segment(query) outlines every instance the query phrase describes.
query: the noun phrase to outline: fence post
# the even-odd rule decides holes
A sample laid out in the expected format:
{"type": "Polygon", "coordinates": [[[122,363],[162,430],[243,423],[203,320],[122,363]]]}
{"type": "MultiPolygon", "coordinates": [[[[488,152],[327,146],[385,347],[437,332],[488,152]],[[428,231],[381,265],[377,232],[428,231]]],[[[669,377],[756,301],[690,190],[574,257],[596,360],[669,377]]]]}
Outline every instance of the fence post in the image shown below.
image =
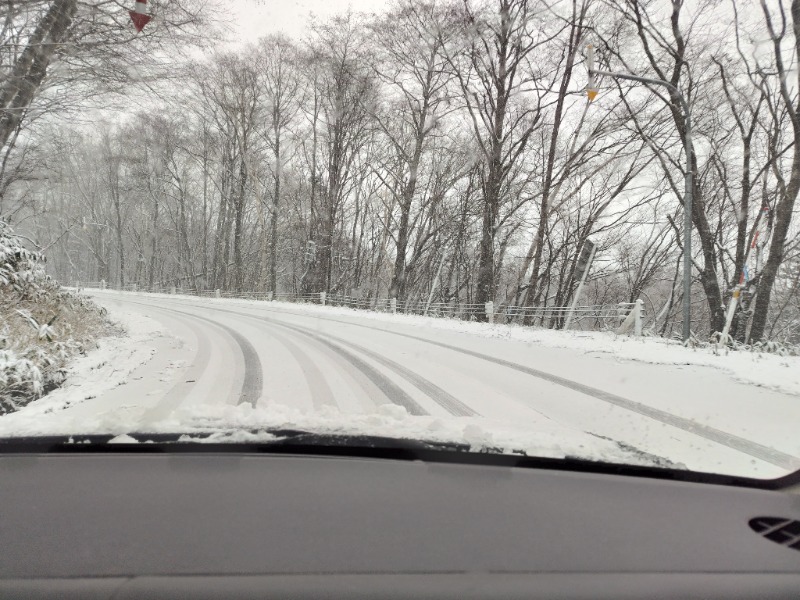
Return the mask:
{"type": "Polygon", "coordinates": [[[397,299],[393,297],[393,298],[390,299],[390,311],[392,314],[396,314],[397,310],[397,299]]]}
{"type": "Polygon", "coordinates": [[[644,303],[640,298],[633,305],[622,303],[618,304],[617,313],[618,317],[622,317],[627,312],[616,331],[617,334],[630,333],[632,328],[634,336],[642,336],[642,319],[644,303]],[[631,310],[626,310],[628,306],[631,310]]]}
{"type": "Polygon", "coordinates": [[[325,304],[326,306],[326,292],[324,291],[322,291],[319,293],[320,297],[320,304],[324,306],[325,304]]]}
{"type": "Polygon", "coordinates": [[[270,291],[268,292],[267,293],[267,299],[268,301],[272,301],[274,296],[274,291],[270,291]]]}
{"type": "Polygon", "coordinates": [[[644,303],[642,299],[637,299],[635,303],[634,312],[635,310],[634,325],[634,336],[642,336],[642,319],[644,307],[644,303]]]}
{"type": "Polygon", "coordinates": [[[215,289],[215,298],[221,298],[221,294],[220,289],[215,289]]]}
{"type": "Polygon", "coordinates": [[[718,348],[728,343],[729,333],[736,308],[741,292],[741,286],[737,286],[732,295],[726,315],[726,321],[718,342],[718,348]]]}
{"type": "Polygon", "coordinates": [[[485,312],[487,319],[489,323],[494,323],[494,309],[493,302],[491,300],[485,303],[485,312]]]}

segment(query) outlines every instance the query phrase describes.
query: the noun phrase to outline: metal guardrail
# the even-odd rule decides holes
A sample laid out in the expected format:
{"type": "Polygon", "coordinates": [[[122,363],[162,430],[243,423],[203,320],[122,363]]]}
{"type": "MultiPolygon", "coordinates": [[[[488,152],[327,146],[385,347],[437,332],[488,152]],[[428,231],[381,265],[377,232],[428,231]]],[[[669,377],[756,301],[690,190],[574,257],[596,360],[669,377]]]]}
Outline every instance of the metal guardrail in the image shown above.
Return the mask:
{"type": "Polygon", "coordinates": [[[109,286],[105,281],[95,282],[75,282],[75,288],[111,289],[129,292],[175,294],[212,298],[231,298],[264,301],[276,301],[296,303],[306,303],[391,313],[407,314],[465,320],[476,320],[485,316],[494,323],[529,325],[557,329],[563,327],[570,310],[574,310],[571,328],[586,330],[610,330],[641,335],[644,310],[642,300],[608,305],[597,305],[570,307],[497,305],[491,302],[485,304],[452,302],[430,302],[406,300],[399,301],[393,298],[361,298],[323,292],[308,294],[279,293],[250,291],[238,291],[157,286],[147,287],[130,284],[123,286],[109,286]]]}

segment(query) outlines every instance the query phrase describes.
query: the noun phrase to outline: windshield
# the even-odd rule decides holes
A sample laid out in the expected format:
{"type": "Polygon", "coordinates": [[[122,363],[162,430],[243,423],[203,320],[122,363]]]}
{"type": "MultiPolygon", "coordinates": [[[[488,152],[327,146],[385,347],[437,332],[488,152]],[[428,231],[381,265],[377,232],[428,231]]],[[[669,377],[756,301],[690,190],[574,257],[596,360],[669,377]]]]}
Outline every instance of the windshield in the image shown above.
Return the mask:
{"type": "Polygon", "coordinates": [[[446,0],[255,2],[22,0],[3,4],[0,63],[0,441],[58,438],[70,442],[268,443],[297,436],[317,445],[417,443],[442,451],[511,454],[773,479],[800,469],[800,249],[797,197],[800,186],[799,6],[786,0],[754,1],[446,0]]]}

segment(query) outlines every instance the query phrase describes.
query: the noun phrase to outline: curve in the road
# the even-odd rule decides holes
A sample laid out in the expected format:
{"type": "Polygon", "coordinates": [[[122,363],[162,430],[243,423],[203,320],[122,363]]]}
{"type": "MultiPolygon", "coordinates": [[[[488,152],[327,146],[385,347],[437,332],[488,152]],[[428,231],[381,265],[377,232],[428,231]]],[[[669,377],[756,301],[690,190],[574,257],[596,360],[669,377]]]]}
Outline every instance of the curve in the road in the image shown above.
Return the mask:
{"type": "MultiPolygon", "coordinates": [[[[428,396],[433,401],[455,416],[481,416],[477,412],[440,387],[403,366],[362,346],[328,334],[322,334],[295,324],[289,324],[264,317],[219,308],[215,310],[249,318],[286,328],[305,335],[335,349],[339,352],[345,352],[345,357],[353,357],[352,353],[343,350],[343,346],[353,349],[371,358],[391,370],[428,396]]],[[[393,402],[406,406],[410,414],[420,414],[424,415],[429,414],[412,399],[406,395],[406,399],[399,401],[394,398],[390,398],[393,402]],[[408,401],[416,405],[414,409],[422,412],[417,413],[407,406],[408,401]]],[[[360,368],[365,363],[359,359],[358,363],[352,363],[360,368]]],[[[368,365],[369,370],[375,371],[368,365]]]]}
{"type": "MultiPolygon", "coordinates": [[[[267,312],[305,317],[312,316],[326,320],[399,336],[434,345],[500,365],[567,388],[682,430],[746,454],[787,470],[796,470],[800,464],[800,458],[723,431],[665,411],[636,402],[609,392],[546,372],[474,351],[414,335],[339,319],[260,306],[252,309],[267,312]]],[[[216,310],[259,318],[255,315],[213,307],[216,310]]],[[[184,304],[200,308],[209,308],[209,305],[201,305],[185,302],[184,304]]],[[[262,314],[261,319],[267,320],[262,314]]]]}
{"type": "MultiPolygon", "coordinates": [[[[262,393],[263,375],[260,362],[256,350],[248,340],[233,329],[211,319],[196,314],[178,310],[170,307],[158,306],[158,308],[205,321],[223,330],[231,336],[238,345],[243,356],[244,366],[244,378],[238,404],[248,403],[255,407],[262,393]]],[[[152,307],[152,304],[127,300],[126,301],[143,306],[152,307]]]]}
{"type": "Polygon", "coordinates": [[[283,327],[314,339],[337,352],[367,377],[392,403],[402,406],[412,415],[423,416],[429,414],[408,393],[362,359],[345,348],[318,334],[299,328],[274,321],[221,309],[216,309],[222,312],[231,312],[239,316],[249,316],[254,319],[283,327]]]}
{"type": "MultiPolygon", "coordinates": [[[[590,386],[539,370],[463,348],[413,335],[332,318],[320,317],[333,321],[417,340],[507,367],[573,390],[677,428],[744,453],[787,470],[796,470],[800,464],[800,458],[791,455],[706,425],[625,398],[590,386]]],[[[299,313],[260,307],[260,309],[274,312],[305,316],[299,313]]]]}
{"type": "MultiPolygon", "coordinates": [[[[381,391],[388,401],[404,407],[411,415],[424,416],[429,414],[418,403],[401,388],[373,367],[351,352],[318,335],[310,332],[296,330],[296,332],[308,336],[331,349],[350,363],[381,391]]],[[[196,314],[166,307],[158,306],[166,310],[207,321],[227,331],[239,344],[245,360],[245,379],[239,403],[250,402],[254,407],[261,394],[262,386],[262,373],[257,353],[249,341],[233,329],[211,319],[196,314]]],[[[213,307],[215,311],[228,313],[241,317],[248,317],[264,322],[269,322],[279,326],[284,324],[239,312],[213,307]]],[[[208,309],[208,307],[184,303],[197,308],[208,309]]],[[[288,330],[294,330],[292,326],[285,326],[288,330]]],[[[136,304],[147,304],[134,301],[130,301],[136,304]]]]}
{"type": "Polygon", "coordinates": [[[295,325],[290,325],[262,317],[251,316],[253,318],[300,331],[318,339],[324,337],[340,345],[355,349],[391,370],[403,378],[453,415],[458,416],[479,416],[478,413],[440,387],[396,362],[391,360],[360,345],[349,342],[333,335],[315,333],[306,328],[295,325]]]}

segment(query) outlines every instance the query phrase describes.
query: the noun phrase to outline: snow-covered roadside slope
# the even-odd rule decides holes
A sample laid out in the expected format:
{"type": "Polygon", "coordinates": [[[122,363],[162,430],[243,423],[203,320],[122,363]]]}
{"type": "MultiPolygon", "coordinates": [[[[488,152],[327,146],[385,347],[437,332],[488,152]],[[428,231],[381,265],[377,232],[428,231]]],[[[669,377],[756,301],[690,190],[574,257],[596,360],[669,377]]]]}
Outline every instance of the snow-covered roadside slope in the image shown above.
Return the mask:
{"type": "Polygon", "coordinates": [[[162,335],[159,325],[155,320],[142,315],[121,311],[114,313],[113,319],[126,330],[122,335],[111,335],[97,340],[97,347],[74,360],[67,369],[67,377],[62,385],[42,398],[32,402],[19,411],[0,417],[0,435],[42,435],[42,425],[48,421],[44,416],[101,396],[110,390],[126,383],[131,373],[149,361],[156,352],[155,339],[162,335]]]}
{"type": "Polygon", "coordinates": [[[26,238],[17,236],[6,222],[0,219],[0,415],[16,411],[63,383],[66,370],[72,361],[87,349],[93,347],[96,339],[112,333],[114,328],[105,317],[102,310],[85,296],[66,291],[44,271],[45,256],[41,251],[29,249],[35,244],[26,238]]]}

